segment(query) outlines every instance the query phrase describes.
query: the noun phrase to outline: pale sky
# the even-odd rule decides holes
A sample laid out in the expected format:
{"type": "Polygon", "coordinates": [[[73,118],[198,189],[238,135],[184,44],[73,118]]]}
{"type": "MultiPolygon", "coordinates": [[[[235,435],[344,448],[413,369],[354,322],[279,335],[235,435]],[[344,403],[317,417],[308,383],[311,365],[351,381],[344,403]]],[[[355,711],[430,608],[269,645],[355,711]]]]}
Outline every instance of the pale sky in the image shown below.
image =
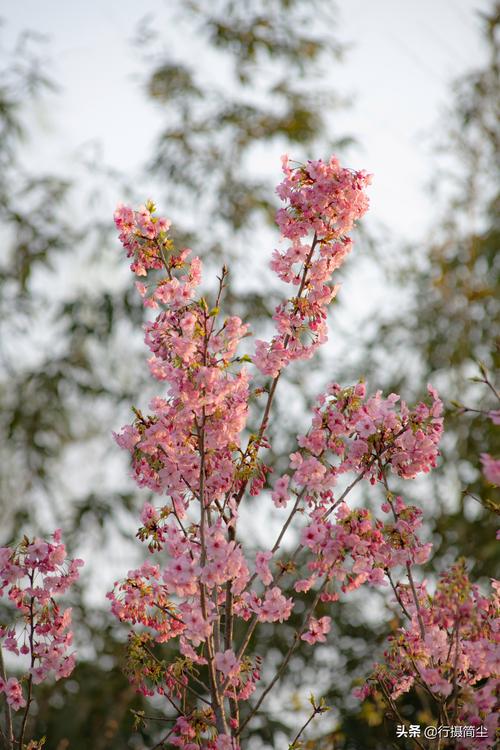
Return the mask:
{"type": "MultiPolygon", "coordinates": [[[[431,172],[431,134],[449,97],[449,84],[453,79],[481,61],[480,23],[476,12],[488,9],[492,3],[482,0],[338,0],[339,22],[335,35],[350,46],[343,63],[331,70],[335,88],[353,100],[353,106],[336,117],[336,131],[357,135],[360,145],[356,167],[363,167],[376,174],[372,190],[372,221],[381,221],[404,238],[416,236],[429,222],[432,207],[424,188],[431,172]]],[[[157,0],[26,0],[5,4],[2,10],[8,36],[29,27],[49,36],[53,76],[62,88],[55,107],[38,111],[37,134],[30,151],[35,164],[70,170],[76,150],[87,142],[100,141],[105,163],[132,171],[148,157],[161,120],[158,111],[145,100],[140,89],[141,60],[131,42],[140,19],[152,14],[164,28],[176,3],[157,0]]]]}

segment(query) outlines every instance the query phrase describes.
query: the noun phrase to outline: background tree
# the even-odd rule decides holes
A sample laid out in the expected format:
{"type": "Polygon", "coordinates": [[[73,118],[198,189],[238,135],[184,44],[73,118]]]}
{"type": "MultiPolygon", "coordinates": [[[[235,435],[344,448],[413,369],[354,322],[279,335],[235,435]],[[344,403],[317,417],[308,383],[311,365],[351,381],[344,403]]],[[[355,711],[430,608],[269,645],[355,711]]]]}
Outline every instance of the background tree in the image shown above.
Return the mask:
{"type": "Polygon", "coordinates": [[[478,461],[479,454],[486,450],[495,455],[500,449],[493,425],[472,413],[464,420],[458,404],[476,404],[478,409],[495,409],[493,394],[472,379],[480,377],[478,362],[483,362],[493,374],[499,365],[500,296],[499,213],[500,136],[498,125],[500,112],[498,98],[500,5],[494,3],[488,15],[483,17],[486,63],[458,80],[454,87],[452,106],[446,116],[448,126],[445,137],[437,135],[439,154],[432,190],[439,208],[439,217],[427,241],[405,249],[394,280],[404,288],[409,303],[399,317],[382,321],[371,343],[370,367],[375,366],[379,381],[387,388],[400,388],[406,393],[415,394],[428,379],[438,387],[447,407],[443,448],[443,473],[435,478],[431,494],[437,510],[434,542],[440,559],[451,549],[458,549],[474,563],[476,575],[489,575],[495,552],[494,542],[495,516],[471,497],[481,498],[486,506],[499,510],[499,493],[485,482],[478,461]]]}
{"type": "MultiPolygon", "coordinates": [[[[497,2],[483,18],[486,61],[483,66],[468,73],[454,84],[451,108],[446,115],[446,128],[439,129],[436,138],[439,155],[431,190],[439,208],[436,224],[427,240],[404,248],[395,262],[395,271],[387,271],[389,285],[405,292],[400,314],[377,321],[374,334],[361,349],[357,367],[363,368],[386,392],[394,391],[414,398],[429,380],[437,387],[445,403],[445,434],[442,444],[442,466],[423,485],[418,494],[426,509],[429,537],[435,546],[425,573],[432,579],[455,557],[463,554],[474,577],[493,576],[498,560],[498,545],[495,540],[500,504],[499,489],[487,483],[482,472],[479,456],[483,451],[499,456],[498,429],[478,411],[464,414],[460,404],[486,411],[497,408],[496,400],[482,382],[479,360],[489,368],[493,380],[499,364],[500,291],[499,280],[499,122],[498,96],[499,77],[498,38],[500,7],[497,2]]],[[[363,747],[383,750],[394,731],[383,704],[371,698],[358,710],[351,711],[347,705],[340,728],[317,746],[327,748],[334,737],[339,748],[357,748],[355,739],[363,724],[363,747]]],[[[413,692],[405,703],[406,718],[423,725],[428,717],[422,696],[413,692]]],[[[342,699],[334,685],[326,700],[342,699]]],[[[397,629],[397,618],[391,624],[397,629]]]]}

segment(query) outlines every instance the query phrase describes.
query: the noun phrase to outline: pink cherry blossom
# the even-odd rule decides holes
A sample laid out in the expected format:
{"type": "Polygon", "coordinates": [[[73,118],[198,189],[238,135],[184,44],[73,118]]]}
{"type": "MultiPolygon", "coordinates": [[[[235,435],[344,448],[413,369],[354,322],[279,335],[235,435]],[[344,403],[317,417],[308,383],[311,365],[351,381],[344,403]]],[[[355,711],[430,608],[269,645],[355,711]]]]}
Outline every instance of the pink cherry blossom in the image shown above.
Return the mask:
{"type": "Polygon", "coordinates": [[[0,678],[0,693],[4,693],[8,704],[16,711],[26,706],[26,701],[23,695],[21,684],[19,682],[16,678],[10,678],[6,681],[0,678]]]}
{"type": "Polygon", "coordinates": [[[482,453],[480,457],[483,468],[483,472],[486,479],[489,483],[500,487],[500,459],[494,459],[489,453],[482,453]]]}
{"type": "Polygon", "coordinates": [[[238,672],[239,666],[238,661],[233,651],[228,649],[224,652],[219,652],[215,654],[215,663],[216,669],[222,672],[225,677],[232,677],[238,672]]]}
{"type": "Polygon", "coordinates": [[[272,558],[272,552],[259,551],[256,555],[255,565],[257,574],[261,580],[266,586],[270,584],[273,580],[273,576],[270,570],[269,566],[269,562],[272,558]]]}
{"type": "Polygon", "coordinates": [[[288,475],[285,475],[280,477],[276,480],[272,494],[272,499],[276,507],[285,507],[289,500],[289,494],[288,489],[290,478],[288,475]]]}
{"type": "Polygon", "coordinates": [[[326,642],[326,636],[331,628],[331,617],[325,616],[318,620],[312,617],[310,618],[307,631],[301,635],[301,639],[312,645],[318,642],[326,642]]]}

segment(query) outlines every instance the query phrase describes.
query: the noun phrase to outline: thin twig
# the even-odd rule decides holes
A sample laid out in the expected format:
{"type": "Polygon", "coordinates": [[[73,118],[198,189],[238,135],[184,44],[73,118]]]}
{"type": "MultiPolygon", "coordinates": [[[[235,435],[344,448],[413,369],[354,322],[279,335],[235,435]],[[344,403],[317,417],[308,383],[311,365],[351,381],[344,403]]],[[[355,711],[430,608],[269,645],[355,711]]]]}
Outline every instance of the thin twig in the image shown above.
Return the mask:
{"type": "MultiPolygon", "coordinates": [[[[207,510],[205,504],[205,490],[206,478],[205,473],[206,469],[205,464],[205,424],[206,420],[205,407],[203,407],[201,425],[196,424],[198,435],[198,449],[200,457],[199,486],[200,520],[200,538],[201,546],[200,565],[202,570],[206,562],[207,556],[205,533],[205,527],[207,516],[207,510]]],[[[212,635],[207,638],[207,648],[209,681],[212,700],[212,705],[216,718],[217,729],[219,733],[228,733],[223,700],[219,691],[215,666],[215,658],[213,636],[213,630],[212,635]]],[[[207,591],[205,585],[200,578],[200,601],[203,618],[208,623],[207,591]]],[[[209,335],[207,328],[207,313],[205,308],[204,313],[204,341],[203,364],[207,365],[209,335]]]]}
{"type": "Polygon", "coordinates": [[[153,750],[159,750],[164,747],[165,743],[172,734],[174,731],[175,727],[172,727],[166,735],[157,743],[150,749],[153,750]]]}
{"type": "MultiPolygon", "coordinates": [[[[188,690],[190,692],[198,699],[211,707],[211,703],[207,700],[193,688],[188,684],[183,682],[170,672],[169,676],[178,684],[184,689],[188,690]]],[[[163,666],[163,662],[159,659],[149,647],[142,643],[142,648],[153,658],[156,663],[163,666]]],[[[178,707],[173,704],[176,709],[179,713],[184,714],[178,707]]],[[[206,689],[205,685],[202,686],[206,689]]]]}
{"type": "MultiPolygon", "coordinates": [[[[12,723],[12,714],[10,705],[4,696],[5,711],[6,731],[6,735],[5,739],[8,750],[12,750],[13,748],[14,739],[12,723]]],[[[2,645],[0,643],[0,675],[4,682],[7,682],[5,667],[3,657],[2,645]]]]}
{"type": "MultiPolygon", "coordinates": [[[[35,665],[34,644],[35,625],[34,604],[34,596],[30,597],[29,614],[29,636],[30,658],[30,668],[31,668],[28,680],[28,687],[26,705],[22,721],[18,744],[19,750],[23,750],[24,739],[28,717],[32,700],[33,676],[32,671],[35,665]]],[[[34,585],[34,575],[32,572],[29,577],[30,577],[31,589],[34,585]]]]}
{"type": "Polygon", "coordinates": [[[290,744],[290,748],[294,748],[295,745],[298,741],[300,737],[305,730],[308,726],[318,714],[322,713],[322,711],[319,707],[315,707],[313,711],[307,720],[300,729],[290,744]]]}
{"type": "MultiPolygon", "coordinates": [[[[425,640],[425,627],[421,611],[420,603],[418,598],[411,568],[410,562],[406,561],[406,567],[407,575],[415,605],[420,633],[422,640],[425,640]]],[[[382,481],[387,493],[387,501],[391,508],[395,521],[398,522],[398,517],[392,501],[392,497],[393,493],[391,492],[385,472],[385,468],[382,464],[379,457],[379,464],[382,481]]]]}
{"type": "MultiPolygon", "coordinates": [[[[380,679],[378,683],[380,686],[383,694],[389,707],[394,713],[403,726],[405,726],[408,730],[409,725],[406,721],[402,716],[395,702],[391,697],[383,682],[380,679]]],[[[415,743],[421,750],[425,750],[425,748],[420,741],[415,737],[411,737],[415,743]]]]}
{"type": "Polygon", "coordinates": [[[393,581],[389,568],[385,568],[386,577],[387,576],[398,603],[406,617],[411,621],[412,619],[411,615],[404,604],[400,596],[396,586],[393,581]]]}
{"type": "Polygon", "coordinates": [[[301,636],[307,628],[307,624],[319,601],[324,588],[328,581],[328,572],[322,584],[317,592],[316,596],[304,616],[302,626],[295,632],[293,640],[285,657],[273,678],[261,695],[256,704],[239,728],[238,734],[241,732],[255,714],[266,697],[280,678],[287,667],[292,656],[299,643],[301,636]]]}
{"type": "MultiPolygon", "coordinates": [[[[260,426],[256,438],[249,442],[241,460],[243,461],[248,457],[250,448],[255,446],[257,450],[259,449],[268,425],[271,410],[276,390],[282,371],[280,370],[273,380],[268,392],[268,396],[260,426]]],[[[300,298],[307,282],[307,276],[314,251],[318,243],[317,236],[315,232],[309,253],[304,263],[302,278],[296,298],[300,298]]],[[[242,481],[241,487],[235,497],[237,505],[240,503],[248,483],[248,479],[242,481]]],[[[288,346],[291,336],[287,334],[283,342],[284,350],[288,346]]]]}
{"type": "Polygon", "coordinates": [[[490,389],[497,399],[498,400],[500,401],[500,394],[494,385],[491,383],[486,374],[484,374],[484,382],[490,389]]]}
{"type": "Polygon", "coordinates": [[[410,564],[408,561],[406,564],[407,574],[415,604],[420,633],[422,640],[425,640],[425,628],[421,611],[420,605],[417,594],[414,582],[410,564]]]}
{"type": "MultiPolygon", "coordinates": [[[[453,719],[453,723],[456,723],[458,716],[458,696],[459,692],[457,682],[458,667],[459,651],[459,619],[457,614],[456,630],[455,637],[455,654],[453,672],[453,686],[454,696],[453,719]]],[[[453,635],[452,638],[453,641],[453,635]]]]}

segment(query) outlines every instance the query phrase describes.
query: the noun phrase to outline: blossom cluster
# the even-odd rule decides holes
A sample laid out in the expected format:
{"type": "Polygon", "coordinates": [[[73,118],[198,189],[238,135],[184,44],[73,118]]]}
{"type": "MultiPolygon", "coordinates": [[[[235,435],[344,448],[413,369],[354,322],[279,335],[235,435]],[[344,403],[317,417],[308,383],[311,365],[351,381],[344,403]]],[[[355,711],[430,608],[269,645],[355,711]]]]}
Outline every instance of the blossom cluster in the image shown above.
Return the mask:
{"type": "Polygon", "coordinates": [[[239,745],[230,734],[223,733],[216,736],[213,730],[213,723],[214,719],[213,714],[209,709],[194,712],[188,717],[180,716],[175,723],[171,737],[169,739],[170,744],[174,747],[180,747],[184,750],[198,750],[201,746],[206,750],[238,750],[239,745]]]}
{"type": "Polygon", "coordinates": [[[431,551],[431,545],[422,543],[417,532],[421,525],[422,511],[414,506],[406,506],[399,496],[388,506],[385,502],[382,507],[387,513],[391,510],[395,512],[395,520],[391,522],[376,518],[365,508],[352,509],[344,502],[337,507],[335,521],[325,517],[316,511],[312,515],[311,522],[301,531],[301,545],[312,554],[308,556],[307,568],[309,574],[307,578],[297,580],[294,585],[296,591],[309,591],[323,576],[328,583],[322,596],[323,602],[337,599],[340,593],[335,587],[336,581],[340,586],[340,590],[345,593],[355,590],[363,584],[387,586],[387,571],[414,563],[421,564],[427,560],[431,551]]]}
{"type": "Polygon", "coordinates": [[[363,171],[354,171],[341,166],[337,157],[332,155],[328,161],[318,160],[310,160],[304,165],[299,165],[295,168],[291,167],[288,155],[283,155],[282,160],[282,167],[285,177],[275,190],[280,198],[287,203],[287,207],[279,210],[276,217],[277,223],[283,235],[291,240],[305,237],[311,232],[315,233],[320,241],[329,241],[350,232],[356,219],[361,218],[368,209],[368,199],[364,191],[366,186],[371,184],[371,176],[363,171]]]}
{"type": "Polygon", "coordinates": [[[292,476],[284,475],[277,480],[272,497],[277,508],[286,505],[290,497],[289,488],[306,493],[306,498],[315,496],[327,503],[331,502],[332,489],[342,474],[349,472],[360,473],[374,484],[380,478],[382,469],[388,467],[402,479],[411,479],[421,472],[427,473],[435,466],[439,452],[439,441],[443,431],[442,404],[435,390],[429,385],[429,403],[421,402],[412,410],[394,393],[385,398],[380,391],[367,398],[365,385],[361,382],[347,388],[334,383],[317,400],[310,429],[307,435],[298,435],[298,444],[301,450],[290,455],[290,467],[293,471],[292,476]]]}
{"type": "Polygon", "coordinates": [[[153,217],[154,205],[149,203],[136,211],[122,204],[117,206],[114,216],[116,226],[119,230],[119,238],[126,250],[128,256],[134,259],[131,265],[131,269],[137,276],[146,276],[149,270],[163,268],[162,252],[168,252],[170,244],[166,234],[171,224],[167,219],[153,217]]]}
{"type": "Polygon", "coordinates": [[[339,287],[331,284],[332,275],[341,265],[352,247],[352,241],[347,235],[357,219],[361,218],[368,208],[368,200],[365,190],[371,181],[371,176],[361,171],[356,172],[342,167],[333,155],[329,161],[308,161],[306,165],[291,169],[287,156],[283,158],[284,179],[277,188],[277,193],[288,206],[279,210],[276,217],[283,239],[291,243],[285,251],[275,250],[270,266],[281,280],[298,287],[297,293],[277,306],[274,316],[277,333],[270,342],[257,339],[254,362],[263,374],[276,378],[284,367],[294,360],[310,358],[319,346],[327,340],[326,312],[339,287]]]}
{"type": "Polygon", "coordinates": [[[384,481],[387,468],[404,479],[410,479],[422,472],[428,472],[436,463],[442,427],[442,404],[433,388],[429,386],[429,403],[421,402],[412,410],[393,393],[384,399],[380,391],[367,399],[365,384],[359,383],[346,389],[334,384],[318,398],[308,434],[298,436],[299,450],[289,456],[292,475],[286,474],[276,480],[272,494],[273,503],[278,507],[286,507],[294,496],[309,519],[301,534],[301,545],[315,555],[308,561],[309,577],[295,582],[295,591],[307,591],[323,576],[340,581],[342,591],[351,591],[364,583],[385,584],[385,572],[393,567],[424,563],[429,557],[431,546],[421,542],[417,533],[421,525],[422,511],[414,506],[407,507],[401,498],[383,504],[381,510],[394,515],[394,523],[373,518],[367,509],[351,510],[347,503],[335,500],[336,486],[344,474],[353,473],[373,484],[384,481]],[[328,518],[336,508],[335,521],[328,518]]]}
{"type": "Polygon", "coordinates": [[[239,436],[245,424],[248,410],[249,376],[245,368],[232,365],[239,342],[247,333],[247,328],[238,317],[232,316],[219,323],[217,306],[209,310],[204,300],[192,301],[201,279],[201,263],[197,257],[188,262],[189,249],[176,252],[166,233],[170,222],[148,213],[147,225],[151,231],[145,233],[143,219],[146,209],[135,212],[123,206],[117,209],[115,220],[120,229],[120,236],[129,253],[140,259],[139,272],[147,274],[148,270],[163,267],[167,276],[154,285],[154,291],[146,298],[147,286],[140,284],[140,291],[150,306],[163,308],[154,321],[146,325],[145,341],[152,353],[149,363],[153,376],[168,385],[168,398],[155,398],[151,403],[151,415],[144,417],[138,413],[135,423],[126,427],[116,438],[119,444],[130,451],[133,457],[134,475],[138,484],[157,492],[170,494],[177,513],[183,518],[189,502],[197,494],[190,489],[197,485],[200,469],[200,436],[207,451],[205,458],[206,494],[211,498],[221,498],[231,487],[234,477],[232,456],[239,443],[239,436]]]}
{"type": "MultiPolygon", "coordinates": [[[[62,610],[54,599],[66,591],[79,578],[79,568],[84,564],[81,559],[68,560],[65,547],[61,540],[61,533],[58,529],[50,542],[40,539],[29,540],[26,536],[16,547],[0,547],[0,597],[6,596],[14,606],[13,621],[0,625],[0,647],[16,655],[28,656],[30,665],[23,680],[36,685],[52,675],[56,680],[70,675],[75,665],[75,655],[69,650],[72,644],[71,621],[71,609],[62,610]]],[[[4,693],[9,704],[15,711],[27,705],[20,680],[13,678],[0,680],[0,692],[4,693]]]]}
{"type": "MultiPolygon", "coordinates": [[[[407,585],[400,584],[397,588],[398,597],[412,619],[392,639],[383,664],[378,666],[361,695],[366,695],[378,687],[392,702],[415,686],[419,686],[443,706],[443,714],[451,716],[454,710],[453,723],[488,727],[487,735],[476,742],[476,748],[490,748],[495,744],[498,693],[500,688],[500,644],[497,624],[500,613],[500,582],[492,580],[492,591],[488,596],[482,593],[477,585],[471,584],[464,563],[463,559],[441,575],[434,595],[429,595],[425,582],[416,586],[416,600],[407,585]]],[[[459,743],[456,748],[465,750],[470,746],[459,743]]]]}

